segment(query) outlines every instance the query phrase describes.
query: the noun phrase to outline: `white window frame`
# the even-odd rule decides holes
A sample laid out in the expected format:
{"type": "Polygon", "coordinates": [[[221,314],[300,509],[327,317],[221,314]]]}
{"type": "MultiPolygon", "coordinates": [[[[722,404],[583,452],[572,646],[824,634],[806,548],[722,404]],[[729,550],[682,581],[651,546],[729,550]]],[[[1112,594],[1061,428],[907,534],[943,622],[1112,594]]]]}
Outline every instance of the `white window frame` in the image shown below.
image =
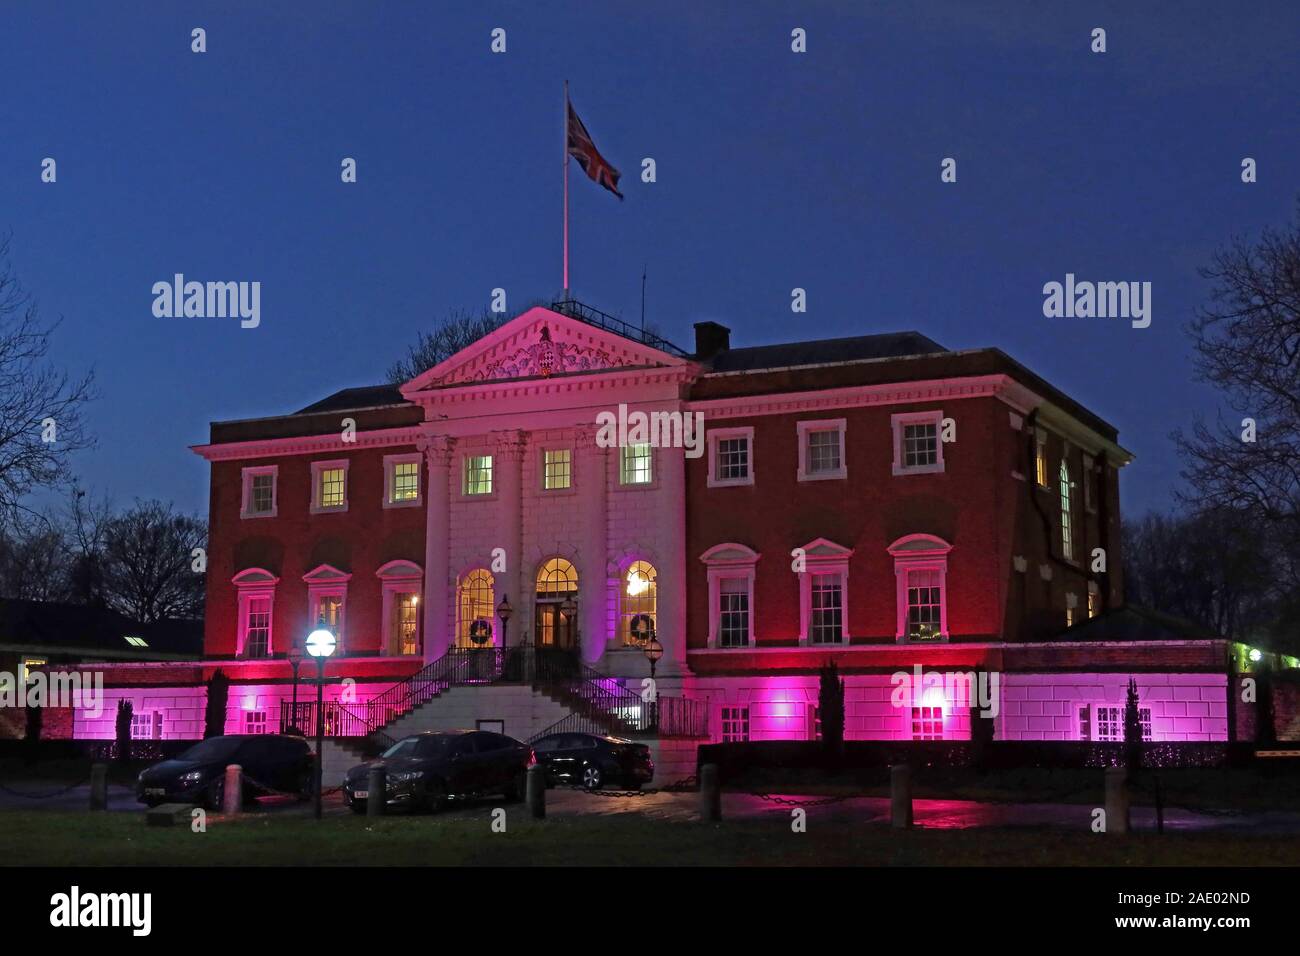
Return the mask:
{"type": "Polygon", "coordinates": [[[311,496],[309,514],[344,513],[348,510],[350,488],[348,459],[311,461],[311,496]],[[342,469],[343,474],[343,502],[339,505],[324,506],[320,504],[322,471],[342,469]]]}
{"type": "Polygon", "coordinates": [[[308,617],[303,634],[308,634],[314,629],[320,617],[319,606],[322,598],[335,597],[340,598],[339,621],[335,637],[337,642],[335,656],[342,656],[345,652],[347,641],[348,586],[352,575],[327,564],[321,564],[302,577],[307,586],[307,603],[308,617]]]}
{"type": "Polygon", "coordinates": [[[265,569],[254,567],[240,572],[232,578],[232,584],[237,588],[237,612],[236,657],[247,660],[248,624],[249,605],[253,599],[267,598],[268,602],[267,652],[264,658],[260,657],[254,659],[270,659],[274,654],[274,610],[276,589],[280,579],[265,569]]]}
{"type": "Polygon", "coordinates": [[[461,472],[459,484],[460,500],[478,501],[495,499],[498,491],[498,474],[496,466],[496,455],[489,449],[466,450],[461,457],[461,472]],[[471,458],[487,458],[489,462],[489,490],[480,492],[469,492],[469,462],[471,458]]]}
{"type": "Polygon", "coordinates": [[[422,461],[424,455],[416,453],[386,455],[383,460],[385,482],[383,508],[397,508],[418,507],[423,504],[424,481],[422,461]],[[396,487],[396,465],[416,463],[417,487],[416,498],[403,500],[393,500],[396,487]]]}
{"type": "Polygon", "coordinates": [[[706,565],[709,600],[709,624],[708,647],[731,650],[742,650],[755,647],[755,625],[756,613],[754,588],[756,565],[761,555],[742,544],[728,542],[709,549],[699,559],[706,565]],[[721,582],[729,579],[737,579],[746,581],[748,594],[748,639],[746,644],[738,647],[724,647],[720,644],[721,582]]]}
{"type": "Polygon", "coordinates": [[[799,642],[801,646],[825,647],[849,643],[849,561],[854,551],[824,538],[818,538],[803,546],[805,571],[799,574],[800,606],[800,633],[799,642]],[[841,592],[841,632],[838,642],[813,642],[811,636],[813,575],[834,575],[839,577],[841,592]]]}
{"type": "Polygon", "coordinates": [[[241,471],[241,506],[240,513],[241,519],[270,518],[276,517],[278,513],[278,465],[273,465],[244,467],[241,471]],[[254,512],[250,510],[253,476],[271,475],[272,481],[271,509],[266,512],[254,512]]]}
{"type": "Polygon", "coordinates": [[[707,432],[708,473],[707,488],[723,487],[749,486],[754,484],[754,427],[736,427],[734,428],[712,429],[707,432]],[[747,448],[747,475],[742,478],[720,478],[718,468],[718,443],[723,440],[734,440],[740,438],[745,439],[747,448]]]}
{"type": "Polygon", "coordinates": [[[617,482],[615,487],[621,490],[636,490],[653,489],[658,485],[659,470],[655,446],[647,441],[618,446],[616,459],[617,475],[617,482]],[[631,449],[642,445],[648,449],[649,480],[641,482],[628,482],[624,480],[625,476],[624,457],[631,449]]]}
{"type": "Polygon", "coordinates": [[[721,703],[719,709],[719,740],[724,743],[733,742],[746,742],[752,740],[751,713],[749,704],[727,703],[721,703]],[[728,725],[733,725],[743,727],[743,736],[729,736],[727,731],[728,725]]]}
{"type": "Polygon", "coordinates": [[[163,713],[158,710],[144,710],[133,713],[130,734],[132,740],[162,740],[163,713]],[[137,722],[147,723],[147,728],[139,728],[146,730],[144,734],[137,734],[137,722]]]}
{"type": "Polygon", "coordinates": [[[828,480],[842,480],[847,478],[846,441],[846,418],[837,419],[809,420],[797,422],[798,451],[797,480],[801,482],[828,480]],[[833,471],[811,473],[807,471],[808,451],[808,437],[810,432],[828,431],[833,429],[838,430],[839,448],[839,468],[833,471]]]}
{"type": "Polygon", "coordinates": [[[413,562],[398,559],[384,564],[375,573],[381,582],[382,604],[381,617],[382,637],[380,653],[385,656],[404,657],[418,656],[423,649],[424,639],[422,616],[423,588],[423,573],[421,567],[413,562]],[[419,599],[416,623],[417,646],[419,650],[416,655],[402,655],[395,631],[396,603],[399,595],[415,593],[419,599]]]}
{"type": "Polygon", "coordinates": [[[241,725],[240,734],[263,735],[268,733],[268,715],[265,709],[242,710],[243,719],[241,725]],[[261,720],[252,720],[251,718],[261,715],[261,720]],[[262,729],[254,729],[258,727],[262,729]]]}
{"type": "Polygon", "coordinates": [[[896,640],[900,643],[928,644],[948,641],[950,637],[948,625],[948,598],[946,584],[948,556],[952,546],[936,536],[925,534],[912,534],[899,539],[889,546],[888,550],[894,560],[896,580],[896,640]],[[940,595],[940,635],[938,639],[913,641],[908,635],[908,572],[915,570],[932,570],[938,572],[940,595]]]}
{"type": "Polygon", "coordinates": [[[934,740],[945,740],[945,709],[940,706],[918,704],[911,707],[910,718],[911,739],[915,741],[934,740]],[[937,733],[933,731],[937,719],[937,733]],[[926,731],[927,724],[931,728],[931,732],[926,731]]]}
{"type": "Polygon", "coordinates": [[[944,451],[942,437],[943,410],[929,410],[926,411],[891,414],[891,427],[893,435],[893,453],[892,474],[896,476],[943,473],[945,469],[944,451]],[[928,465],[906,466],[905,461],[904,438],[905,428],[910,425],[935,425],[936,462],[928,465]]]}
{"type": "Polygon", "coordinates": [[[546,496],[571,494],[575,493],[577,485],[577,458],[576,449],[573,445],[555,444],[544,446],[538,450],[537,466],[538,470],[538,491],[546,496]],[[567,487],[559,488],[547,488],[546,483],[546,456],[548,452],[565,452],[569,452],[569,483],[567,487]]]}

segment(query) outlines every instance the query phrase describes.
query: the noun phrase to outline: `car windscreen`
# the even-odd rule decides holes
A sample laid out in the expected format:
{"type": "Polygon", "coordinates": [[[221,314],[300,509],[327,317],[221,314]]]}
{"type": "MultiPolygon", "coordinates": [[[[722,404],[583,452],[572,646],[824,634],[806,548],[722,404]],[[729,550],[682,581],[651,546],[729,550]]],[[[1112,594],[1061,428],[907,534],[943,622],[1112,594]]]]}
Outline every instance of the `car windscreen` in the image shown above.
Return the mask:
{"type": "Polygon", "coordinates": [[[419,738],[415,737],[409,737],[399,741],[382,754],[382,758],[389,758],[407,756],[414,756],[416,752],[416,748],[419,738]]]}
{"type": "Polygon", "coordinates": [[[220,737],[203,740],[183,753],[176,759],[199,762],[207,762],[228,759],[234,756],[239,749],[242,742],[239,738],[220,737]]]}

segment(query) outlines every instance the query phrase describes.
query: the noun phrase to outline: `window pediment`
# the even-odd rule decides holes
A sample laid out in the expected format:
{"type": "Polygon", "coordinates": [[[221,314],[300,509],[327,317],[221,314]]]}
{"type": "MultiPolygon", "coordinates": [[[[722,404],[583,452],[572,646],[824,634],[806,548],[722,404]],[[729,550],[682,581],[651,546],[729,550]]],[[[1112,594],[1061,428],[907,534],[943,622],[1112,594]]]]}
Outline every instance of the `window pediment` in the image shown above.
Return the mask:
{"type": "Polygon", "coordinates": [[[382,580],[405,580],[421,578],[423,573],[422,568],[413,562],[401,559],[397,559],[386,563],[375,572],[376,576],[382,580]]]}
{"type": "Polygon", "coordinates": [[[756,563],[761,555],[743,544],[733,543],[723,543],[713,547],[700,556],[700,560],[707,565],[713,566],[734,565],[751,565],[756,563]]]}
{"type": "Polygon", "coordinates": [[[303,581],[312,584],[345,583],[351,579],[351,574],[327,564],[322,564],[303,576],[303,581]]]}
{"type": "Polygon", "coordinates": [[[244,570],[235,575],[231,580],[236,587],[274,587],[279,581],[279,577],[264,569],[255,567],[244,570]]]}

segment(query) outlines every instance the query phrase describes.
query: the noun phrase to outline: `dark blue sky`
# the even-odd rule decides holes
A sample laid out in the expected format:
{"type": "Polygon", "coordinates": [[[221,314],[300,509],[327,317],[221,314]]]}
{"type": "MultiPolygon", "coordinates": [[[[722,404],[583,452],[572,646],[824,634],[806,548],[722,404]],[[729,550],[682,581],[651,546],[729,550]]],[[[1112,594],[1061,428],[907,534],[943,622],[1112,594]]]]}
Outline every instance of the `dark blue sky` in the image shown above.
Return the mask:
{"type": "Polygon", "coordinates": [[[635,320],[642,264],[649,268],[648,314],[665,335],[689,347],[691,323],[710,317],[731,326],[735,345],[914,328],[953,348],[999,346],[1114,423],[1138,460],[1123,473],[1126,511],[1164,506],[1179,477],[1168,432],[1216,406],[1213,393],[1194,383],[1183,324],[1206,291],[1195,271],[1230,236],[1290,220],[1299,183],[1300,6],[1290,0],[1234,4],[887,2],[717,3],[157,2],[89,3],[4,0],[0,8],[0,229],[13,231],[13,262],[48,317],[61,317],[56,358],[73,371],[94,366],[102,395],[88,415],[100,447],[78,458],[82,483],[121,502],[156,496],[205,512],[207,468],[186,446],[206,440],[208,421],[288,412],[343,386],[377,383],[419,330],[454,308],[480,309],[499,285],[516,305],[559,289],[563,79],[601,150],[624,172],[624,204],[572,172],[572,283],[579,299],[635,320]],[[1069,271],[1083,279],[1152,281],[1153,325],[1139,332],[1123,320],[1043,318],[1041,286],[1069,271]],[[192,279],[261,281],[262,326],[243,331],[234,320],[153,317],[151,286],[179,271],[192,279]],[[809,314],[791,316],[790,289],[808,289],[809,314]],[[343,156],[359,160],[359,183],[339,182],[343,156]],[[1259,183],[1239,182],[1243,156],[1259,161],[1259,183]],[[1107,29],[1109,53],[1089,52],[1089,31],[1107,29]],[[940,183],[940,160],[958,159],[958,183],[940,183]],[[207,28],[208,53],[190,53],[192,27],[207,28]],[[58,160],[58,184],[40,183],[40,161],[58,160]],[[808,53],[790,53],[790,30],[807,29],[808,53]],[[489,52],[489,32],[506,28],[508,53],[489,52]],[[657,160],[658,183],[639,182],[640,160],[657,160]]]}

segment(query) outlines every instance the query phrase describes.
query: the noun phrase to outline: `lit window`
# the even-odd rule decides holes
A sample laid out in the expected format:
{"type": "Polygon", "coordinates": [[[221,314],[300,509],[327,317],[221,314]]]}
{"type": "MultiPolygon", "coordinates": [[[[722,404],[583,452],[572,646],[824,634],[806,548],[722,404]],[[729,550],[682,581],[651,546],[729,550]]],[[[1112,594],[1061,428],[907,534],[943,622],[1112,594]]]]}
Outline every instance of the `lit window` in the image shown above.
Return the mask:
{"type": "Polygon", "coordinates": [[[543,486],[545,490],[560,490],[569,489],[572,484],[572,449],[544,449],[543,454],[543,486]]]}
{"type": "Polygon", "coordinates": [[[247,468],[242,471],[243,488],[242,492],[241,517],[245,518],[274,516],[276,512],[276,486],[277,466],[265,466],[254,468],[247,468]]]}
{"type": "Polygon", "coordinates": [[[316,626],[322,625],[333,633],[335,637],[339,638],[342,623],[343,599],[341,595],[320,595],[316,603],[316,626]]]}
{"type": "Polygon", "coordinates": [[[491,494],[493,489],[492,479],[493,459],[489,454],[485,456],[466,456],[464,462],[464,495],[484,495],[491,494]]]}
{"type": "Polygon", "coordinates": [[[148,646],[147,642],[142,638],[137,636],[124,636],[125,642],[134,647],[147,648],[148,646]]]}
{"type": "Polygon", "coordinates": [[[652,467],[651,446],[646,443],[625,446],[620,449],[620,485],[633,485],[648,484],[652,482],[652,467]]]}
{"type": "Polygon", "coordinates": [[[304,623],[308,632],[322,626],[333,634],[337,642],[335,656],[343,655],[346,641],[346,596],[351,574],[327,564],[321,564],[302,577],[308,588],[308,620],[304,623]]]}
{"type": "Polygon", "coordinates": [[[398,593],[396,597],[396,613],[394,619],[397,632],[395,636],[400,655],[415,655],[420,653],[418,634],[419,622],[418,606],[419,596],[415,593],[398,593]]]}
{"type": "Polygon", "coordinates": [[[271,598],[256,596],[248,599],[246,607],[246,621],[244,651],[244,656],[250,658],[263,658],[268,656],[270,644],[271,610],[271,598]]]}
{"type": "Polygon", "coordinates": [[[1075,608],[1071,607],[1066,607],[1066,627],[1067,629],[1073,626],[1075,622],[1075,608]]]}
{"type": "Polygon", "coordinates": [[[1095,584],[1090,583],[1087,598],[1087,614],[1089,619],[1095,618],[1099,614],[1100,600],[1100,595],[1095,584]]]}
{"type": "Polygon", "coordinates": [[[637,561],[628,568],[620,595],[620,629],[623,645],[644,646],[656,631],[657,575],[655,568],[647,562],[637,561]]]}
{"type": "Polygon", "coordinates": [[[22,660],[20,667],[20,682],[23,686],[27,685],[31,677],[31,671],[48,665],[48,659],[43,658],[29,657],[22,660]]]}
{"type": "Polygon", "coordinates": [[[811,617],[809,631],[810,644],[839,643],[842,639],[843,617],[843,594],[842,579],[839,573],[813,574],[811,585],[811,617]]]}
{"type": "Polygon", "coordinates": [[[1037,484],[1043,488],[1048,488],[1048,469],[1046,443],[1047,439],[1046,431],[1036,430],[1035,435],[1035,472],[1037,484]]]}
{"type": "Polygon", "coordinates": [[[1071,501],[1071,488],[1070,475],[1067,462],[1062,458],[1059,472],[1060,490],[1061,526],[1061,549],[1063,557],[1067,560],[1073,560],[1073,547],[1071,501]]]}
{"type": "Polygon", "coordinates": [[[912,736],[913,740],[943,740],[943,711],[941,707],[912,707],[911,712],[912,736]]]}
{"type": "Polygon", "coordinates": [[[940,570],[935,569],[916,569],[907,571],[907,637],[911,640],[932,640],[942,636],[942,586],[940,570]]]}
{"type": "Polygon", "coordinates": [[[267,715],[265,710],[260,711],[244,711],[244,724],[243,733],[248,734],[265,734],[267,731],[267,715]]]}
{"type": "Polygon", "coordinates": [[[419,455],[403,455],[399,456],[385,456],[386,480],[386,504],[394,505],[417,504],[421,498],[421,471],[422,463],[419,455]]]}
{"type": "Polygon", "coordinates": [[[493,576],[485,568],[470,570],[461,580],[459,588],[456,644],[460,647],[484,647],[494,643],[493,637],[495,632],[493,622],[495,611],[493,576]]]}
{"type": "MultiPolygon", "coordinates": [[[[1080,739],[1092,739],[1104,742],[1120,742],[1124,740],[1124,706],[1091,706],[1091,729],[1095,731],[1095,737],[1088,738],[1089,724],[1089,705],[1081,705],[1079,719],[1080,739]]],[[[1152,736],[1151,708],[1138,707],[1138,716],[1143,740],[1150,740],[1152,736]]]]}
{"type": "Polygon", "coordinates": [[[314,513],[329,511],[344,511],[347,507],[346,484],[348,461],[321,461],[312,463],[312,478],[313,482],[311,506],[310,511],[314,513]]]}
{"type": "Polygon", "coordinates": [[[723,706],[721,710],[722,743],[749,741],[749,707],[723,706]]]}

